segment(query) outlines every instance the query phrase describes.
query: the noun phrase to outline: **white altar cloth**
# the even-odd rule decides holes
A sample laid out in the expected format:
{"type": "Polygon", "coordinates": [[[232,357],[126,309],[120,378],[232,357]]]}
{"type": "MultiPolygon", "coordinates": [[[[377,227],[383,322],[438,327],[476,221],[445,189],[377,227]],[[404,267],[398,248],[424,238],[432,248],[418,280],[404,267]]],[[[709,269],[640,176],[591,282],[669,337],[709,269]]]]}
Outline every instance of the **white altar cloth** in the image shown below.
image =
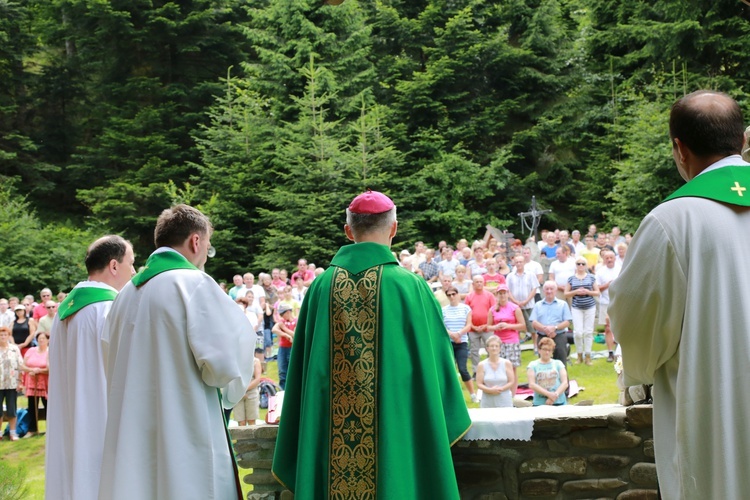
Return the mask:
{"type": "Polygon", "coordinates": [[[542,419],[577,417],[605,415],[618,405],[577,406],[573,405],[549,406],[544,406],[517,408],[495,408],[489,409],[473,408],[469,409],[469,414],[472,421],[472,426],[462,439],[467,440],[503,440],[507,439],[527,441],[531,440],[535,420],[542,419]]]}

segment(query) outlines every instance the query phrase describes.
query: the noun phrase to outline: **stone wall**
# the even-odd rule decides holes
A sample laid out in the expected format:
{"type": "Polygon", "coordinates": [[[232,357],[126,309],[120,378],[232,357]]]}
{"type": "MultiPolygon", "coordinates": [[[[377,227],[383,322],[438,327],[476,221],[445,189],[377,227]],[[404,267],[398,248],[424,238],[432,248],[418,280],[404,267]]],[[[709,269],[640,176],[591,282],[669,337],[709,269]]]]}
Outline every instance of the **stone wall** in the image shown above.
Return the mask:
{"type": "MultiPolygon", "coordinates": [[[[531,441],[502,440],[498,441],[460,441],[452,449],[461,498],[483,500],[613,498],[620,500],[643,499],[656,499],[657,480],[654,459],[651,405],[605,408],[594,407],[584,416],[536,419],[531,441]]],[[[240,466],[254,470],[243,478],[255,487],[248,499],[292,498],[288,490],[282,495],[282,489],[270,472],[277,426],[255,426],[231,429],[240,466]]]]}

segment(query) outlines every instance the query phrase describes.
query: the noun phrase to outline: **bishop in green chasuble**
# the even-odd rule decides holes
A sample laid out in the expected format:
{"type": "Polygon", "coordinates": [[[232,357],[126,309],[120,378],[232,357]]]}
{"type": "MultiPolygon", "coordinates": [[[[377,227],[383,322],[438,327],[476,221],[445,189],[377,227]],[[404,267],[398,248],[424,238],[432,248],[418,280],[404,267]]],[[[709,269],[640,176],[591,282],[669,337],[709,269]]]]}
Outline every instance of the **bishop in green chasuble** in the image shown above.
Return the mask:
{"type": "Polygon", "coordinates": [[[443,323],[440,307],[424,279],[400,267],[387,245],[367,241],[341,247],[327,270],[312,283],[301,309],[292,350],[282,416],[273,464],[273,474],[300,499],[311,498],[425,498],[434,499],[459,497],[450,447],[465,434],[471,424],[457,376],[451,346],[443,323]]]}

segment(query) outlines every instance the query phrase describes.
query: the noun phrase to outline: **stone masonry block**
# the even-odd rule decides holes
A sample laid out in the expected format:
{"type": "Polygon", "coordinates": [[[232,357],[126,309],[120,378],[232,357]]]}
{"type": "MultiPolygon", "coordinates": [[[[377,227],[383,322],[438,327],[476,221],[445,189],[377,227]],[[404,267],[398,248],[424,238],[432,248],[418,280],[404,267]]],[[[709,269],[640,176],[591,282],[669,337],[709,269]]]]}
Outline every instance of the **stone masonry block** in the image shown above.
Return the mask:
{"type": "Polygon", "coordinates": [[[651,463],[640,462],[633,465],[630,471],[630,477],[633,482],[640,486],[655,488],[658,486],[657,473],[655,464],[651,463]]]}
{"type": "Polygon", "coordinates": [[[247,500],[274,500],[276,496],[275,492],[265,493],[259,493],[252,491],[247,494],[247,500]]]}
{"type": "Polygon", "coordinates": [[[274,449],[258,449],[256,450],[247,452],[242,454],[242,458],[246,460],[259,459],[273,459],[274,449]]]}
{"type": "Polygon", "coordinates": [[[568,493],[602,493],[621,488],[628,485],[628,483],[617,478],[605,478],[601,479],[592,479],[574,480],[565,482],[562,487],[562,491],[568,493]]]}
{"type": "Polygon", "coordinates": [[[270,484],[253,484],[253,491],[257,493],[261,493],[278,492],[282,491],[285,488],[278,483],[272,485],[270,484]]]}
{"type": "Polygon", "coordinates": [[[490,492],[492,493],[487,493],[483,494],[478,497],[478,500],[508,500],[508,497],[504,494],[500,492],[490,492]]]}
{"type": "Polygon", "coordinates": [[[533,458],[522,463],[519,470],[521,474],[532,473],[559,474],[569,474],[582,476],[586,474],[586,460],[582,457],[542,458],[533,458]]]}
{"type": "Polygon", "coordinates": [[[525,496],[549,496],[556,495],[559,490],[559,483],[557,480],[549,479],[532,479],[521,482],[521,494],[525,496]]]}
{"type": "Polygon", "coordinates": [[[619,494],[616,498],[616,500],[657,500],[658,497],[657,490],[645,489],[633,489],[631,490],[627,490],[619,494]]]}
{"type": "Polygon", "coordinates": [[[627,408],[626,413],[628,424],[629,425],[634,428],[652,428],[652,415],[653,417],[652,405],[635,405],[627,408]]]}
{"type": "Polygon", "coordinates": [[[648,439],[644,441],[643,446],[643,452],[646,457],[653,458],[655,457],[654,447],[654,443],[653,439],[648,439]]]}
{"type": "Polygon", "coordinates": [[[285,491],[282,491],[280,496],[280,500],[294,500],[294,496],[292,492],[288,490],[283,490],[285,491]]]}
{"type": "Polygon", "coordinates": [[[250,475],[249,479],[253,485],[268,484],[281,486],[273,475],[270,470],[265,470],[257,469],[250,475]]]}
{"type": "Polygon", "coordinates": [[[263,425],[255,427],[255,439],[266,439],[271,440],[275,442],[278,434],[278,426],[274,425],[263,425]]]}
{"type": "Polygon", "coordinates": [[[233,440],[255,440],[255,431],[258,426],[244,426],[242,427],[231,427],[228,429],[230,435],[233,440]]]}
{"type": "Polygon", "coordinates": [[[570,454],[570,443],[569,439],[565,438],[561,438],[559,439],[551,439],[547,441],[547,443],[549,450],[554,452],[561,453],[570,454]]]}
{"type": "Polygon", "coordinates": [[[630,458],[626,456],[616,455],[593,454],[588,457],[588,463],[597,470],[615,470],[620,469],[626,466],[630,463],[630,458]]]}
{"type": "Polygon", "coordinates": [[[604,449],[633,448],[641,444],[643,439],[631,432],[625,431],[615,431],[603,429],[591,429],[574,433],[571,437],[571,442],[574,446],[592,449],[604,449]]]}
{"type": "Polygon", "coordinates": [[[624,408],[619,411],[615,411],[608,415],[608,428],[615,430],[626,430],[626,412],[624,408]]]}
{"type": "Polygon", "coordinates": [[[250,440],[238,440],[233,446],[236,455],[240,455],[247,452],[254,451],[260,449],[259,442],[250,440]]]}
{"type": "Polygon", "coordinates": [[[272,459],[254,459],[246,460],[241,457],[237,461],[239,466],[244,469],[263,469],[270,470],[272,466],[272,459]]]}
{"type": "Polygon", "coordinates": [[[569,424],[561,423],[557,423],[554,425],[548,424],[541,427],[536,421],[534,425],[534,430],[533,437],[537,439],[554,439],[564,437],[570,435],[573,430],[569,424]]]}

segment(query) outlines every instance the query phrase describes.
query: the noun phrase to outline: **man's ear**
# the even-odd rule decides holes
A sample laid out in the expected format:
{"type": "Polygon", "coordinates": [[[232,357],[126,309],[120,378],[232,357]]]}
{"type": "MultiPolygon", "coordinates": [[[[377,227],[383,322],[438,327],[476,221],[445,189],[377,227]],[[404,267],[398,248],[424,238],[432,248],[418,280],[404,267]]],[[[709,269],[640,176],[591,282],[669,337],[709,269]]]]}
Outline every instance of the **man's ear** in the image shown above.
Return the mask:
{"type": "Polygon", "coordinates": [[[118,271],[118,267],[120,263],[115,259],[111,259],[108,265],[108,270],[112,276],[116,276],[118,271]]]}
{"type": "Polygon", "coordinates": [[[392,224],[389,235],[389,239],[390,237],[391,239],[396,236],[397,231],[398,221],[394,221],[392,224]]]}
{"type": "Polygon", "coordinates": [[[198,254],[200,247],[200,240],[201,236],[196,232],[197,233],[192,233],[189,237],[189,247],[190,251],[194,254],[198,254]]]}
{"type": "Polygon", "coordinates": [[[684,165],[687,157],[690,153],[688,148],[681,142],[679,138],[674,138],[673,141],[674,146],[673,146],[676,150],[676,157],[680,162],[681,165],[684,165]]]}
{"type": "Polygon", "coordinates": [[[344,231],[347,237],[350,241],[355,241],[355,238],[351,229],[349,225],[345,223],[344,227],[344,231]]]}

